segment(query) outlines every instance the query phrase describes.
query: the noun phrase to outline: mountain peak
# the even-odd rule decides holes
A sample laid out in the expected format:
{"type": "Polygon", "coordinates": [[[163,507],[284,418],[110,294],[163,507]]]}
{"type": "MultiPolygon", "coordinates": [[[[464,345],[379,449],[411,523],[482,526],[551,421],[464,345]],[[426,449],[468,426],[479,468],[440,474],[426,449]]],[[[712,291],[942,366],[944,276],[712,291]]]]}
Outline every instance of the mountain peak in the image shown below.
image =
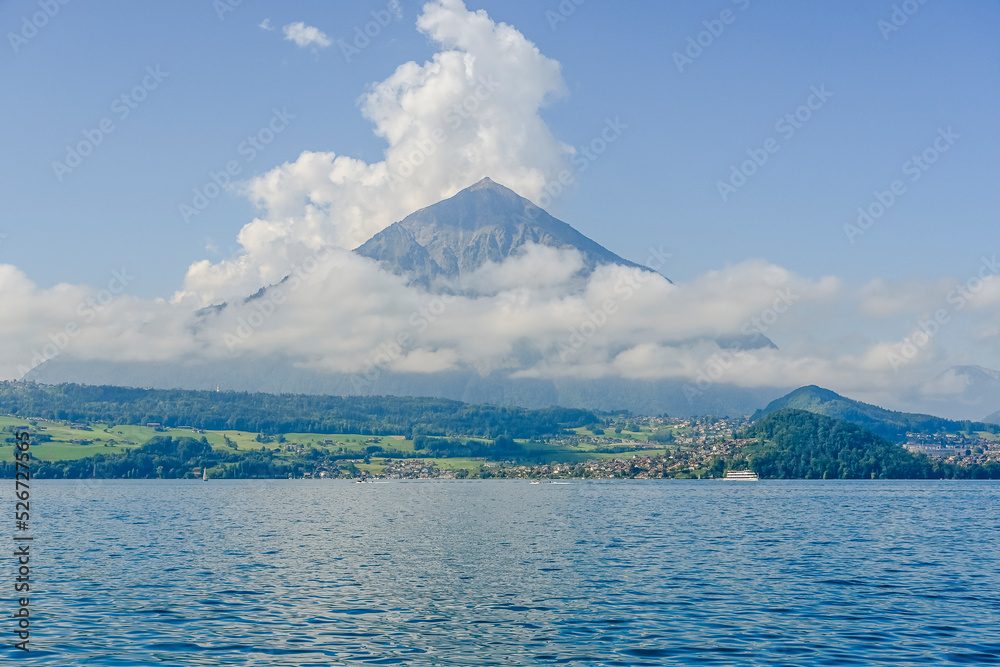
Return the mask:
{"type": "Polygon", "coordinates": [[[354,251],[359,254],[377,260],[385,269],[410,278],[413,283],[428,286],[438,278],[454,279],[475,271],[488,262],[499,263],[521,251],[524,246],[534,244],[579,251],[584,261],[584,272],[589,273],[599,265],[612,264],[644,268],[619,256],[548,213],[512,190],[486,177],[451,197],[413,213],[383,230],[354,251]]]}
{"type": "Polygon", "coordinates": [[[532,206],[534,206],[530,201],[522,197],[513,190],[495,181],[489,177],[484,178],[460,191],[453,198],[463,194],[480,193],[484,192],[495,193],[516,200],[526,202],[532,206]]]}
{"type": "Polygon", "coordinates": [[[467,188],[468,191],[472,191],[489,188],[502,188],[507,189],[497,183],[487,176],[467,188]]]}

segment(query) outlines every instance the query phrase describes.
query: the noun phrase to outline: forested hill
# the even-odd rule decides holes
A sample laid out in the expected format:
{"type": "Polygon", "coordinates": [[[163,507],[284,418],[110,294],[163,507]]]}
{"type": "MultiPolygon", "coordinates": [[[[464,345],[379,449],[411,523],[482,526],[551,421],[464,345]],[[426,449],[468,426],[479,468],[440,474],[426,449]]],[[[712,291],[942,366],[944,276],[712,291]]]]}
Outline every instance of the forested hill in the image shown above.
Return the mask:
{"type": "Polygon", "coordinates": [[[588,410],[553,408],[536,410],[468,404],[447,399],[382,396],[331,396],[145,389],[71,384],[48,385],[20,382],[1,382],[0,387],[0,413],[29,418],[140,425],[156,422],[166,427],[186,426],[204,429],[239,430],[269,434],[288,433],[353,433],[378,435],[423,433],[427,435],[530,438],[560,433],[569,428],[599,422],[598,417],[588,410]]]}
{"type": "Polygon", "coordinates": [[[742,437],[755,438],[760,442],[743,447],[729,464],[730,468],[749,467],[763,478],[892,479],[985,478],[1000,478],[1000,465],[962,467],[935,462],[923,455],[916,455],[858,425],[802,410],[781,409],[757,421],[745,430],[742,437]]]}
{"type": "Polygon", "coordinates": [[[755,421],[778,410],[787,408],[803,410],[856,424],[894,442],[901,442],[909,432],[927,433],[956,432],[972,430],[1000,433],[1000,426],[976,422],[959,422],[924,414],[900,412],[853,400],[826,389],[811,385],[797,389],[767,405],[764,409],[758,411],[752,417],[755,421]]]}

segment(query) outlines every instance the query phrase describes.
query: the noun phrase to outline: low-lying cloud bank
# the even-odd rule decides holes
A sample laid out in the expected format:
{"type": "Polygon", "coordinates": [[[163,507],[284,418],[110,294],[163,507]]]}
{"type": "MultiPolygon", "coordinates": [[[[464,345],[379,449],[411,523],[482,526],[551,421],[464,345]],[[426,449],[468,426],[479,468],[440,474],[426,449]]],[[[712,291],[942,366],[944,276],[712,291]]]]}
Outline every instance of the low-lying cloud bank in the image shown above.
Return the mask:
{"type": "Polygon", "coordinates": [[[104,288],[61,285],[43,291],[12,266],[0,266],[0,307],[21,317],[4,319],[0,374],[15,379],[46,359],[61,357],[122,362],[235,361],[244,364],[281,357],[310,370],[355,375],[362,384],[389,373],[435,373],[472,369],[482,375],[501,370],[515,378],[683,380],[695,399],[717,383],[752,388],[817,384],[894,407],[907,407],[904,395],[915,387],[940,401],[966,392],[962,378],[952,375],[928,382],[941,368],[964,360],[950,351],[996,321],[995,278],[984,282],[981,301],[971,301],[942,325],[934,317],[937,303],[947,303],[949,289],[915,285],[890,287],[914,303],[908,311],[875,316],[867,312],[889,287],[881,284],[852,291],[836,278],[811,280],[757,260],[729,266],[677,286],[650,272],[618,266],[602,266],[581,284],[575,272],[582,262],[576,253],[535,246],[502,264],[485,266],[473,280],[506,287],[483,296],[438,294],[407,285],[404,279],[342,248],[323,247],[290,266],[288,277],[253,296],[194,311],[186,303],[140,300],[126,295],[129,268],[119,269],[104,288]],[[773,339],[779,348],[746,343],[755,333],[773,339]],[[881,338],[858,331],[897,332],[881,338]],[[518,285],[510,275],[529,276],[518,285]]]}

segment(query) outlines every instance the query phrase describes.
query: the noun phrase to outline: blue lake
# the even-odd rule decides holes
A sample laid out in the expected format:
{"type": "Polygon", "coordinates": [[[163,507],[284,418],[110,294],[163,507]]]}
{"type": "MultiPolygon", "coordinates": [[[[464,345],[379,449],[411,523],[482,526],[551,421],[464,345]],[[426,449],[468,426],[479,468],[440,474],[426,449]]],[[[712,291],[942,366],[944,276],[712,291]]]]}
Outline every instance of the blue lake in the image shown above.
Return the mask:
{"type": "MultiPolygon", "coordinates": [[[[465,481],[358,484],[338,481],[38,481],[32,483],[32,653],[13,651],[14,629],[8,615],[0,661],[39,665],[689,665],[900,665],[1000,663],[1000,487],[996,482],[809,482],[633,481],[530,485],[524,481],[465,481]]],[[[4,603],[13,610],[14,560],[4,559],[4,603]]],[[[3,480],[3,507],[13,510],[12,480],[3,480]]]]}

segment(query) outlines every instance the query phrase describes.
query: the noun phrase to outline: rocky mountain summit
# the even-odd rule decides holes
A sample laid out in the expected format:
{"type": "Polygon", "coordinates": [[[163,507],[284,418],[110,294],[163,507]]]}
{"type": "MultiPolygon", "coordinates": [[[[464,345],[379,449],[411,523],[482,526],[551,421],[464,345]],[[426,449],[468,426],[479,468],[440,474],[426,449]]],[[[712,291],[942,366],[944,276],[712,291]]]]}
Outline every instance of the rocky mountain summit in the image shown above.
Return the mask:
{"type": "Polygon", "coordinates": [[[489,262],[499,263],[520,252],[528,243],[579,251],[584,261],[583,273],[590,273],[599,265],[614,264],[640,268],[646,268],[619,256],[514,192],[487,177],[450,198],[415,212],[384,229],[354,251],[359,254],[379,261],[384,269],[410,278],[411,283],[429,286],[439,279],[456,279],[469,274],[489,262]]]}

